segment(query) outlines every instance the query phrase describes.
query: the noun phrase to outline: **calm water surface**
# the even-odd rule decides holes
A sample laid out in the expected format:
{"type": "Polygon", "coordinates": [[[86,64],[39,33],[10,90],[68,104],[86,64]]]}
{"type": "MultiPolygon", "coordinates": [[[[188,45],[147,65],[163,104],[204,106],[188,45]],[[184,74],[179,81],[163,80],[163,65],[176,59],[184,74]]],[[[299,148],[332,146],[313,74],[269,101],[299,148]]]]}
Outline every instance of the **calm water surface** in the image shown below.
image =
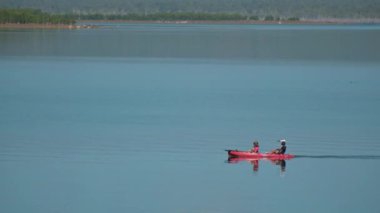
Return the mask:
{"type": "Polygon", "coordinates": [[[279,212],[378,212],[380,152],[380,25],[359,26],[217,25],[162,25],[102,24],[102,28],[87,30],[0,30],[0,211],[9,213],[32,212],[279,212]],[[253,140],[258,138],[263,152],[277,147],[279,138],[288,139],[288,152],[300,156],[284,163],[265,160],[254,162],[245,161],[228,163],[225,149],[249,149],[253,140]]]}

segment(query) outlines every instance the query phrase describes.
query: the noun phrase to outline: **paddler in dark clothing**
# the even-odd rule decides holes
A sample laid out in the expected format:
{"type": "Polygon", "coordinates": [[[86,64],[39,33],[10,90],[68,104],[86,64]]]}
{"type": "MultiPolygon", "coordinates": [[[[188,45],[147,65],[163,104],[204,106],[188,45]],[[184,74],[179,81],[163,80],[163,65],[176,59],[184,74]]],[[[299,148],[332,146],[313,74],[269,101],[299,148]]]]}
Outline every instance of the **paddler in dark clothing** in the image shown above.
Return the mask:
{"type": "Polygon", "coordinates": [[[258,141],[254,141],[253,143],[253,147],[250,151],[254,153],[259,153],[259,142],[258,141]]]}
{"type": "Polygon", "coordinates": [[[271,153],[274,154],[285,154],[286,150],[286,141],[287,140],[283,139],[279,141],[281,142],[281,147],[272,151],[271,153]]]}

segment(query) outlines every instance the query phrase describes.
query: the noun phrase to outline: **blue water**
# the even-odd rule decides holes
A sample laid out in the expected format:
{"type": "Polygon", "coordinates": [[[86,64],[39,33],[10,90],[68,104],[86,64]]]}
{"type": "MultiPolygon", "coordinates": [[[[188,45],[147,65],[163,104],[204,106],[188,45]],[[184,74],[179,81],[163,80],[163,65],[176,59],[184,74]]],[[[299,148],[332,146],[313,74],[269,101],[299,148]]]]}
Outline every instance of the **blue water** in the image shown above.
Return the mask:
{"type": "Polygon", "coordinates": [[[376,184],[380,177],[377,166],[380,162],[380,27],[376,25],[313,26],[265,25],[165,25],[101,24],[102,28],[85,30],[1,30],[0,36],[0,212],[7,212],[261,212],[377,212],[380,193],[376,184]],[[262,152],[278,147],[280,138],[287,138],[288,152],[299,156],[282,166],[268,160],[229,162],[225,149],[250,149],[254,139],[259,140],[262,152]]]}

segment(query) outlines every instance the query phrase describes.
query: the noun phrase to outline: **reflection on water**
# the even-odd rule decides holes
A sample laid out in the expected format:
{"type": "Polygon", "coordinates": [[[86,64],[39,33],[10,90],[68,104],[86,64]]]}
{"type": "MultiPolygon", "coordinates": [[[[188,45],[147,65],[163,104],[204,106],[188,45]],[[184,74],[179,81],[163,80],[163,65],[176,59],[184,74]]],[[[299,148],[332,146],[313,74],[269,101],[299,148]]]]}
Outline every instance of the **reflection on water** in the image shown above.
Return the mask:
{"type": "MultiPolygon", "coordinates": [[[[257,173],[259,170],[260,161],[269,161],[272,165],[279,166],[280,168],[280,174],[281,176],[285,174],[286,170],[286,160],[266,159],[267,158],[257,159],[250,159],[233,157],[229,157],[227,161],[226,162],[231,164],[235,164],[243,162],[247,162],[251,164],[252,165],[252,169],[254,173],[257,173]]],[[[295,157],[299,158],[303,158],[324,159],[347,159],[366,160],[380,160],[380,156],[378,155],[298,155],[295,157]]]]}
{"type": "Polygon", "coordinates": [[[0,30],[0,56],[46,56],[97,57],[146,58],[177,58],[226,59],[263,60],[267,61],[280,60],[347,61],[377,62],[380,58],[378,54],[380,31],[378,26],[361,27],[358,32],[358,26],[336,26],[332,29],[328,26],[283,26],[275,26],[213,25],[147,25],[120,24],[86,31],[26,31],[20,32],[0,30]]]}
{"type": "Polygon", "coordinates": [[[247,159],[243,158],[229,157],[227,161],[227,163],[235,164],[236,163],[244,162],[248,162],[252,165],[253,171],[254,172],[258,172],[259,170],[259,164],[260,160],[267,161],[268,161],[272,164],[280,167],[280,174],[283,176],[286,170],[286,162],[285,160],[271,159],[265,159],[267,158],[259,159],[247,159]]]}

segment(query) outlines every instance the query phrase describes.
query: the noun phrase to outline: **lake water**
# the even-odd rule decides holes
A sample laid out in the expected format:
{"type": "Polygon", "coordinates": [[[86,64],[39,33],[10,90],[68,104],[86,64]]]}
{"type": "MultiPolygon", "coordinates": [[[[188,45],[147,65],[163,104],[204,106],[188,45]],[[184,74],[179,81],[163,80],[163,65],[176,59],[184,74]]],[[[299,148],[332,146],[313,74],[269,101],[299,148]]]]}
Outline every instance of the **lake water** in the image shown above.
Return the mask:
{"type": "Polygon", "coordinates": [[[380,148],[380,25],[309,26],[299,25],[209,25],[103,24],[101,28],[84,30],[0,30],[0,212],[14,213],[29,212],[78,212],[216,212],[378,212],[380,148]],[[262,152],[268,151],[279,146],[277,139],[287,138],[288,152],[299,156],[285,162],[272,162],[268,160],[228,162],[225,149],[250,149],[254,139],[259,140],[262,152]]]}

